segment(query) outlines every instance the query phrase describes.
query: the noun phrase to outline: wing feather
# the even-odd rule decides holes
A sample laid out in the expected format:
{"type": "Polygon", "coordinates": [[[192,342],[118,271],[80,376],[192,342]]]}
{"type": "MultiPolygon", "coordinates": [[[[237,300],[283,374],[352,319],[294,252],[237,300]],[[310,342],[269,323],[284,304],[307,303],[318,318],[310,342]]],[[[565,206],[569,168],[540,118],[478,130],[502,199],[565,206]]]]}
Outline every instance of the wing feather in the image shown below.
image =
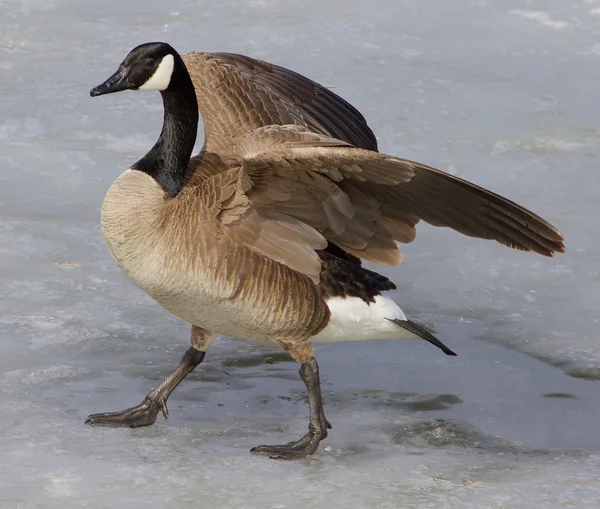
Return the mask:
{"type": "Polygon", "coordinates": [[[234,160],[238,173],[234,180],[218,184],[234,186],[229,196],[222,192],[219,216],[227,236],[234,240],[246,242],[259,252],[318,279],[319,265],[313,252],[328,241],[354,256],[381,263],[397,264],[402,259],[395,242],[412,242],[416,234],[415,226],[421,219],[435,226],[449,227],[469,236],[495,240],[508,246],[549,256],[565,249],[561,233],[545,220],[517,204],[483,188],[419,163],[378,153],[375,136],[358,110],[328,89],[290,70],[245,56],[226,53],[187,53],[183,58],[195,84],[199,105],[204,121],[206,141],[203,152],[189,163],[201,167],[191,178],[190,185],[220,180],[220,158],[234,160]]]}
{"type": "MultiPolygon", "coordinates": [[[[415,225],[422,219],[436,226],[450,227],[468,236],[494,240],[513,248],[533,251],[547,256],[564,251],[563,238],[559,231],[543,219],[518,204],[469,182],[418,163],[350,146],[345,142],[307,131],[303,126],[288,125],[262,127],[249,132],[240,138],[231,151],[242,159],[247,172],[265,171],[302,187],[315,202],[303,201],[302,207],[320,206],[321,217],[316,222],[304,215],[302,219],[319,231],[330,241],[356,255],[369,260],[384,263],[399,259],[397,254],[389,255],[386,250],[397,251],[394,241],[411,242],[416,237],[415,225]]],[[[296,217],[293,210],[295,193],[291,191],[285,210],[296,217]]]]}

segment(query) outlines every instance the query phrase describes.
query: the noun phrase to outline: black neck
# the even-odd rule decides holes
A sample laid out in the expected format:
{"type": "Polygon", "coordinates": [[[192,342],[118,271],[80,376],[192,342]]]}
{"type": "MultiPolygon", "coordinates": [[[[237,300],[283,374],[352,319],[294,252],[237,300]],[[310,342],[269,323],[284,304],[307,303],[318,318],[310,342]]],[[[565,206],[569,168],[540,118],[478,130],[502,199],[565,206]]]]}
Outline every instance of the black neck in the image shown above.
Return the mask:
{"type": "Polygon", "coordinates": [[[175,64],[169,87],[161,92],[164,108],[164,119],[162,131],[158,140],[151,150],[141,159],[133,165],[132,169],[142,171],[150,175],[163,189],[167,198],[173,198],[181,191],[188,178],[188,165],[196,139],[199,117],[199,111],[193,84],[188,72],[179,55],[175,55],[175,64]]]}

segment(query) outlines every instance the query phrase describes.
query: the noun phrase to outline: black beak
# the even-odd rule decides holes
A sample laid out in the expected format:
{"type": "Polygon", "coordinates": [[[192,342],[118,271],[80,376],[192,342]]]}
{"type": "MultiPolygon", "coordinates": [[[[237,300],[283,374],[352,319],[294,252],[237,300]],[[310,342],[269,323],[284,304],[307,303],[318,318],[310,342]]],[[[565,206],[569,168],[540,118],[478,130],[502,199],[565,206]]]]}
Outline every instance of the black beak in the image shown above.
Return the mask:
{"type": "Polygon", "coordinates": [[[106,94],[113,93],[133,88],[127,78],[127,71],[125,67],[121,66],[118,70],[103,83],[94,88],[90,92],[90,96],[94,97],[106,94]]]}

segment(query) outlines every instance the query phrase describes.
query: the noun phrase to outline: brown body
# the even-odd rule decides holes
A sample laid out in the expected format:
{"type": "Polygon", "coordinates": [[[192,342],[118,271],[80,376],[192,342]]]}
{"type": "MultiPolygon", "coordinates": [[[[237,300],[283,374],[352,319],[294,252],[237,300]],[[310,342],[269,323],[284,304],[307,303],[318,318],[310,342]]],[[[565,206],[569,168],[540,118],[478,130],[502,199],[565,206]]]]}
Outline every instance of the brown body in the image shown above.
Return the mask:
{"type": "MultiPolygon", "coordinates": [[[[223,235],[221,220],[217,218],[222,204],[216,200],[208,200],[200,193],[212,184],[210,178],[198,186],[188,188],[171,200],[165,201],[162,190],[151,177],[141,172],[128,170],[117,179],[107,194],[102,207],[102,229],[113,258],[129,279],[174,315],[204,330],[261,342],[274,342],[288,347],[297,342],[306,342],[326,325],[329,315],[328,308],[311,279],[223,235]]],[[[297,345],[298,355],[306,349],[297,345]]]]}

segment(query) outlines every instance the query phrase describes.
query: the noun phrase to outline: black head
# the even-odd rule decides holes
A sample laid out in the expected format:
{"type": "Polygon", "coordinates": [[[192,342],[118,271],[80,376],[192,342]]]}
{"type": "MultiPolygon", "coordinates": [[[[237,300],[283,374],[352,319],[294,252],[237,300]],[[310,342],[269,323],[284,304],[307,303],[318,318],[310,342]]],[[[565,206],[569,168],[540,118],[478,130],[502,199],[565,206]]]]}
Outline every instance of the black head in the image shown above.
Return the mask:
{"type": "Polygon", "coordinates": [[[130,52],[114,74],[103,83],[90,91],[91,97],[127,90],[155,90],[164,91],[169,87],[175,66],[180,59],[178,53],[168,44],[160,42],[153,42],[139,45],[130,52]]]}

